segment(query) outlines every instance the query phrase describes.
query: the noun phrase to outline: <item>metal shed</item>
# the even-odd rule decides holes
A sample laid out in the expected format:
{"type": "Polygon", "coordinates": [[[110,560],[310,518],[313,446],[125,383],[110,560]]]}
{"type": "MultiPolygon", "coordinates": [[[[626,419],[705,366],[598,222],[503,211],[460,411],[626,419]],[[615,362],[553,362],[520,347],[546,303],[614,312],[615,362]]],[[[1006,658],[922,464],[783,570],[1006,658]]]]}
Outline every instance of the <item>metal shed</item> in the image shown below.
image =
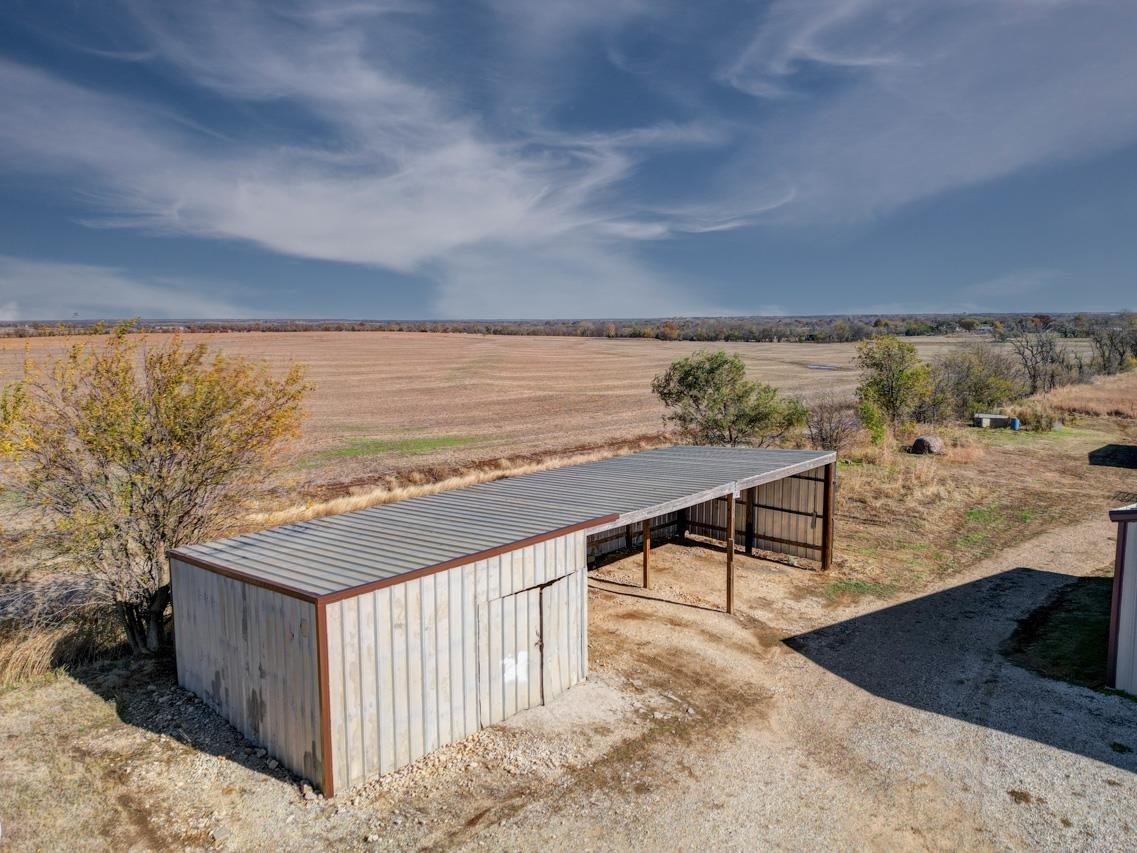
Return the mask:
{"type": "Polygon", "coordinates": [[[1112,592],[1110,629],[1108,653],[1107,680],[1109,687],[1137,694],[1137,503],[1111,511],[1110,518],[1117,526],[1116,558],[1112,592]]]}
{"type": "Polygon", "coordinates": [[[628,545],[644,549],[644,586],[650,585],[650,542],[693,531],[727,541],[727,611],[733,610],[733,547],[760,547],[815,557],[827,568],[832,552],[832,493],[835,453],[708,447],[671,447],[542,472],[178,549],[170,552],[179,681],[295,772],[315,782],[328,795],[399,767],[528,707],[548,702],[587,675],[587,567],[589,559],[628,545]]]}

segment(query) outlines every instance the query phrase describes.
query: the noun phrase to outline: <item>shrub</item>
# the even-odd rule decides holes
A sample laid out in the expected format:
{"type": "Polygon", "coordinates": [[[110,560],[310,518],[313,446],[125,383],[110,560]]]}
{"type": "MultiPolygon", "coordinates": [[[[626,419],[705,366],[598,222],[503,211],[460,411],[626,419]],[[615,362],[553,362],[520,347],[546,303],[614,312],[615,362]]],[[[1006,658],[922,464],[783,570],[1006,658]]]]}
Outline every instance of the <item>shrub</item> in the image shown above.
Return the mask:
{"type": "Polygon", "coordinates": [[[1012,355],[985,344],[979,344],[943,355],[932,364],[930,391],[919,412],[921,420],[928,422],[941,422],[947,420],[968,420],[973,413],[984,411],[993,411],[1024,396],[1027,389],[1017,362],[1012,355]]]}
{"type": "Polygon", "coordinates": [[[1033,431],[1045,432],[1053,430],[1058,423],[1058,416],[1054,409],[1044,404],[1035,402],[1012,410],[1012,415],[1019,419],[1022,428],[1033,431]]]}
{"type": "Polygon", "coordinates": [[[810,406],[806,415],[806,429],[810,444],[815,448],[840,452],[851,443],[860,428],[854,401],[828,394],[810,406]]]}
{"type": "Polygon", "coordinates": [[[883,444],[887,436],[887,424],[878,406],[870,400],[862,399],[857,407],[857,415],[864,428],[869,431],[872,443],[879,446],[883,444]]]}
{"type": "Polygon", "coordinates": [[[278,380],[262,365],[212,352],[203,345],[187,347],[177,338],[143,349],[144,338],[128,335],[129,326],[120,326],[99,345],[81,342],[43,367],[29,360],[22,380],[0,395],[1,484],[43,514],[34,530],[39,544],[66,560],[89,579],[88,600],[114,608],[134,652],[153,652],[165,644],[170,593],[167,549],[223,532],[276,464],[282,442],[297,433],[302,414],[301,401],[308,388],[297,365],[278,380]]]}
{"type": "Polygon", "coordinates": [[[684,439],[698,444],[729,445],[749,444],[766,446],[777,442],[805,421],[805,409],[797,400],[781,398],[773,386],[746,380],[745,366],[740,357],[722,352],[699,351],[691,356],[677,360],[652,381],[652,390],[669,410],[663,419],[676,425],[684,439]]]}
{"type": "Polygon", "coordinates": [[[875,406],[890,425],[894,426],[911,417],[929,390],[929,374],[927,365],[920,360],[915,345],[891,335],[887,335],[857,344],[857,363],[862,373],[862,381],[858,389],[858,398],[875,406]]]}

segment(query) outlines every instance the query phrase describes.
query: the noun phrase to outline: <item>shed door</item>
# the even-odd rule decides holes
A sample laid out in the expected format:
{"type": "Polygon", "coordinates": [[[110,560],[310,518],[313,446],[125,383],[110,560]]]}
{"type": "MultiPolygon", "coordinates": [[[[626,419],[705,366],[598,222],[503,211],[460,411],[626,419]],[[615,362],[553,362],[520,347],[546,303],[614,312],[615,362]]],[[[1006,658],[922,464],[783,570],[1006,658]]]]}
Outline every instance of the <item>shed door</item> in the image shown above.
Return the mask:
{"type": "Polygon", "coordinates": [[[541,588],[535,588],[478,604],[477,617],[478,645],[478,674],[479,722],[482,727],[497,723],[518,712],[542,704],[541,665],[541,588]]]}
{"type": "Polygon", "coordinates": [[[583,641],[580,585],[584,579],[584,572],[576,572],[560,579],[542,588],[541,604],[543,652],[542,656],[543,668],[542,678],[544,700],[548,701],[562,693],[582,679],[583,663],[583,641]]]}

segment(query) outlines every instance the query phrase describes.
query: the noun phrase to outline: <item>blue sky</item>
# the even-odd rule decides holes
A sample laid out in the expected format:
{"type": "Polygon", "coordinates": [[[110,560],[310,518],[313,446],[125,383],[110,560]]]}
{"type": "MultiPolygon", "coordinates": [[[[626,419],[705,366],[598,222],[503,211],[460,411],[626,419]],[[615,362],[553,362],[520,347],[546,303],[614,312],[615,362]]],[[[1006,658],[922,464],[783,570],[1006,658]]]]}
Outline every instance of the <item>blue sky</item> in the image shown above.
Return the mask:
{"type": "Polygon", "coordinates": [[[685,2],[662,0],[493,0],[461,2],[65,2],[5,0],[0,18],[0,319],[143,316],[200,317],[503,318],[940,311],[1137,309],[1137,7],[1129,0],[685,2]]]}

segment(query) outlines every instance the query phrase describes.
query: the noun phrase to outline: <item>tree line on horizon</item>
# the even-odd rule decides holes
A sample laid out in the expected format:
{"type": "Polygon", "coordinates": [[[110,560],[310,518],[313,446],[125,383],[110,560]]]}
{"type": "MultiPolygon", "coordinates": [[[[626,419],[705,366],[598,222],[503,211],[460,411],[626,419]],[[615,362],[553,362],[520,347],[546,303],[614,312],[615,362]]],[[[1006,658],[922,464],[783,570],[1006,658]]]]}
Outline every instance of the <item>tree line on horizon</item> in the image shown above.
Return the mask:
{"type": "MultiPolygon", "coordinates": [[[[966,332],[999,336],[1010,328],[1024,326],[1062,338],[1083,338],[1102,328],[1127,330],[1135,326],[1129,311],[1112,314],[1092,313],[1062,314],[917,314],[755,317],[706,317],[639,319],[500,320],[418,320],[412,321],[328,320],[138,320],[133,327],[140,332],[290,332],[313,331],[336,332],[371,331],[530,336],[560,336],[619,339],[654,339],[663,341],[841,343],[857,342],[885,335],[908,337],[952,334],[966,332]]],[[[0,336],[21,337],[104,334],[112,327],[104,321],[10,322],[0,323],[0,336]]]]}

